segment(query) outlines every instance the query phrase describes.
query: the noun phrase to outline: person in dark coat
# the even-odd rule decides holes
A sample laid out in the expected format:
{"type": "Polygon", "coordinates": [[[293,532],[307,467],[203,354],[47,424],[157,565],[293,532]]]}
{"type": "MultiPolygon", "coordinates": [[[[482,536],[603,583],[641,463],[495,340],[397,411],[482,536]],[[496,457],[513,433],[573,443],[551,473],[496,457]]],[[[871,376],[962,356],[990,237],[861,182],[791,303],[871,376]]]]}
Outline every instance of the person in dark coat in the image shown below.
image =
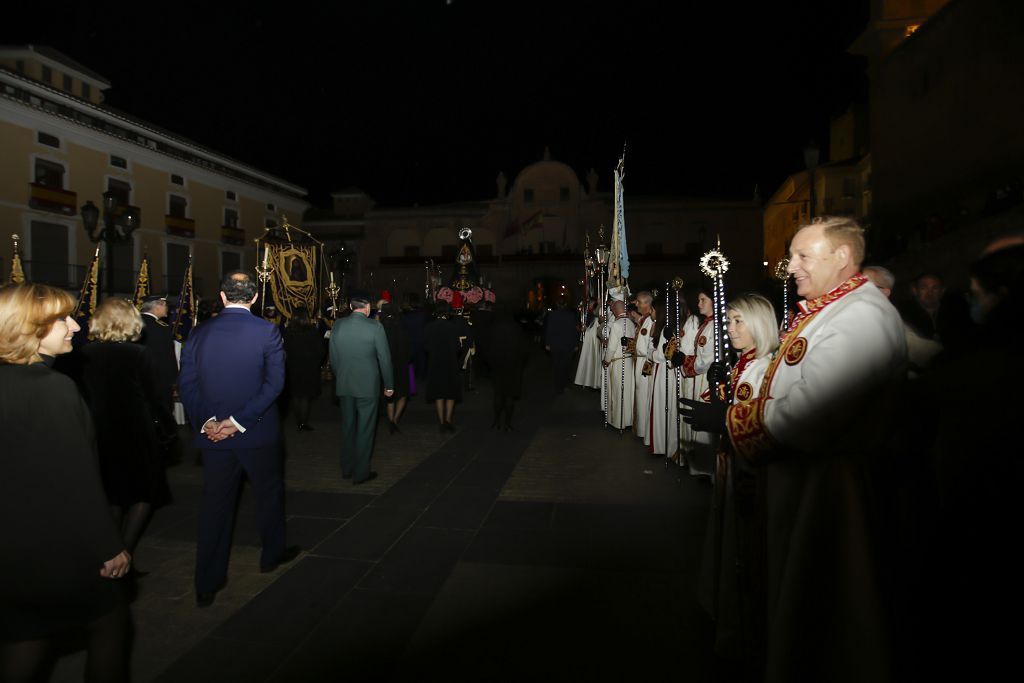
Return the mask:
{"type": "Polygon", "coordinates": [[[0,681],[38,681],[46,670],[51,638],[59,633],[84,630],[87,640],[86,680],[127,681],[130,628],[127,605],[114,580],[128,575],[131,559],[111,516],[99,475],[91,417],[73,381],[48,367],[56,356],[70,352],[72,335],[80,328],[71,316],[76,302],[68,293],[42,285],[28,284],[0,288],[0,424],[5,442],[0,454],[0,521],[4,529],[4,547],[0,560],[0,681]]]}
{"type": "Polygon", "coordinates": [[[497,310],[485,346],[485,359],[489,367],[494,391],[494,414],[491,429],[503,428],[507,431],[512,431],[512,418],[516,400],[521,396],[524,369],[528,359],[530,347],[529,340],[523,327],[510,311],[497,310]]]}
{"type": "Polygon", "coordinates": [[[569,309],[566,301],[562,298],[555,309],[546,316],[544,341],[545,349],[551,353],[552,365],[552,373],[555,393],[560,394],[564,392],[565,386],[569,383],[572,370],[572,356],[579,347],[579,333],[577,329],[577,318],[574,312],[569,309]]]}
{"type": "Polygon", "coordinates": [[[286,356],[286,384],[291,408],[294,414],[299,431],[312,431],[313,427],[309,425],[310,402],[319,395],[321,382],[321,371],[326,351],[323,335],[316,324],[311,320],[305,307],[299,307],[294,310],[286,326],[283,336],[283,343],[286,356]]]}
{"type": "Polygon", "coordinates": [[[462,348],[459,338],[459,331],[456,325],[451,319],[451,308],[441,301],[437,307],[435,319],[427,325],[425,333],[425,345],[427,353],[427,401],[434,401],[442,433],[454,431],[452,420],[455,403],[463,398],[460,373],[460,360],[462,348]]]}
{"type": "MultiPolygon", "coordinates": [[[[144,299],[141,310],[144,327],[139,342],[153,358],[153,364],[157,371],[156,382],[157,398],[163,414],[159,415],[163,425],[169,417],[173,426],[173,413],[174,395],[178,372],[178,364],[171,327],[163,319],[167,317],[168,309],[166,298],[161,296],[149,296],[144,299]]],[[[164,424],[165,429],[169,426],[164,424]]]]}
{"type": "Polygon", "coordinates": [[[152,358],[142,346],[133,342],[138,340],[143,324],[141,316],[128,300],[113,298],[101,303],[89,322],[91,343],[83,347],[83,391],[95,424],[102,482],[116,521],[120,522],[126,548],[133,554],[152,510],[169,503],[170,495],[160,456],[159,427],[157,419],[159,400],[156,393],[156,370],[152,358]]]}
{"type": "Polygon", "coordinates": [[[412,348],[408,333],[402,322],[402,319],[394,314],[391,303],[387,302],[381,308],[381,315],[380,320],[384,328],[388,341],[394,376],[394,394],[386,399],[386,408],[390,431],[393,435],[399,431],[398,424],[405,409],[410,392],[410,370],[412,366],[412,348]]]}
{"type": "Polygon", "coordinates": [[[401,317],[401,323],[407,332],[410,341],[412,358],[414,365],[416,378],[421,378],[425,376],[427,364],[427,357],[425,331],[427,326],[431,321],[431,313],[427,308],[419,306],[418,297],[411,293],[406,296],[406,300],[401,317]]]}

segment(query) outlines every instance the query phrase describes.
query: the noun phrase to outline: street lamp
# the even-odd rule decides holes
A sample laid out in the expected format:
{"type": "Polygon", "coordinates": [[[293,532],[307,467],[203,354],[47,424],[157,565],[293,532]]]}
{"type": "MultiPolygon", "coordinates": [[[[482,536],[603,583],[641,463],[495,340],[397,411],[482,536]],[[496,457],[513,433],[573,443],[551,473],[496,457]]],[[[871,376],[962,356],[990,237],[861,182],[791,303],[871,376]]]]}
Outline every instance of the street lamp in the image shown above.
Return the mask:
{"type": "Polygon", "coordinates": [[[809,219],[813,219],[815,212],[816,203],[815,182],[816,168],[819,162],[820,150],[814,142],[810,142],[803,148],[805,164],[809,177],[809,219]]]}
{"type": "Polygon", "coordinates": [[[80,209],[84,229],[92,243],[102,242],[106,245],[107,265],[106,269],[107,295],[112,297],[114,293],[113,245],[119,243],[131,243],[132,234],[139,224],[138,210],[134,207],[125,205],[118,222],[118,197],[116,193],[108,191],[103,194],[102,211],[103,226],[99,228],[100,211],[89,199],[80,209]]]}

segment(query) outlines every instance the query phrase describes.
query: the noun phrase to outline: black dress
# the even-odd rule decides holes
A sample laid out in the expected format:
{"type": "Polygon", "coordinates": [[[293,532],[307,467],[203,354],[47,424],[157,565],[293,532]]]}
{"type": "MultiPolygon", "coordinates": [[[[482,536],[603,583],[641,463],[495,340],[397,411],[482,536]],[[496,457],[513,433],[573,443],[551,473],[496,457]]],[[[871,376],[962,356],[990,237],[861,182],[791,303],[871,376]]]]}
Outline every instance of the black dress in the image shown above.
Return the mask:
{"type": "Polygon", "coordinates": [[[393,369],[394,394],[393,399],[406,397],[410,394],[409,371],[409,365],[412,360],[412,347],[408,332],[403,325],[401,319],[393,315],[388,315],[382,322],[387,336],[393,369]]]}
{"type": "Polygon", "coordinates": [[[89,413],[73,381],[43,365],[0,365],[0,424],[5,440],[0,452],[0,522],[5,532],[0,558],[0,640],[13,641],[43,638],[65,629],[83,626],[111,610],[119,599],[116,582],[99,576],[101,567],[125,548],[114,522],[100,480],[89,413]]]}
{"type": "Polygon", "coordinates": [[[459,339],[459,332],[454,322],[446,318],[438,318],[427,325],[425,336],[427,355],[427,382],[426,401],[444,400],[462,400],[462,386],[460,374],[460,355],[461,347],[459,339]]]}
{"type": "Polygon", "coordinates": [[[102,481],[110,503],[125,506],[140,502],[151,503],[154,508],[168,504],[170,495],[161,458],[156,417],[160,410],[157,392],[159,370],[154,366],[153,357],[142,345],[127,342],[92,342],[83,347],[83,392],[94,419],[102,481]]]}
{"type": "Polygon", "coordinates": [[[319,395],[321,383],[321,370],[324,361],[325,349],[323,335],[315,325],[308,327],[286,327],[283,337],[283,343],[286,356],[286,373],[289,395],[294,398],[314,398],[319,395]]]}

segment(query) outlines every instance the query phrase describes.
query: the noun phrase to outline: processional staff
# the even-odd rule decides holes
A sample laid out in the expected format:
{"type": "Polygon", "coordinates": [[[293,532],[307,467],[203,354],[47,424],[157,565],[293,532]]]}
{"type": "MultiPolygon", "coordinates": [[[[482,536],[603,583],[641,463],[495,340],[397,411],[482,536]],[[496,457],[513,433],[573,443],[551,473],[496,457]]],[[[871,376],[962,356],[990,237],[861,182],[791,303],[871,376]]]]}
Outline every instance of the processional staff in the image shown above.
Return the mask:
{"type": "MultiPolygon", "coordinates": [[[[700,268],[705,275],[712,279],[714,284],[713,295],[713,315],[715,363],[724,365],[728,368],[728,356],[729,344],[727,332],[727,319],[724,275],[729,269],[729,260],[721,253],[719,240],[717,248],[706,253],[700,260],[700,268]]],[[[727,403],[731,401],[729,382],[724,380],[724,391],[719,394],[720,378],[716,376],[711,387],[712,400],[723,399],[727,403]]]]}

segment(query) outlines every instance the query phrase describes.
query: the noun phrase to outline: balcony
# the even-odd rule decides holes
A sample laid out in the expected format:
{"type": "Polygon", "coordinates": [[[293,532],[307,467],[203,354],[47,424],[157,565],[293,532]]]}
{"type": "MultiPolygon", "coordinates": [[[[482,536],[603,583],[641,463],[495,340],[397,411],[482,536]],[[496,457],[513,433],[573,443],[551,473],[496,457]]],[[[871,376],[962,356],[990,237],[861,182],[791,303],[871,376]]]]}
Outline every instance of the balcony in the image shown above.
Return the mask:
{"type": "Polygon", "coordinates": [[[195,238],[195,220],[171,215],[165,215],[165,223],[166,233],[170,235],[187,238],[195,238]]]}
{"type": "Polygon", "coordinates": [[[243,229],[232,226],[221,226],[221,242],[225,244],[237,245],[240,246],[245,244],[245,233],[243,229]]]}
{"type": "Polygon", "coordinates": [[[34,209],[49,211],[66,215],[75,215],[77,211],[77,197],[76,193],[59,188],[30,182],[30,193],[29,206],[34,209]]]}
{"type": "Polygon", "coordinates": [[[139,207],[118,203],[113,211],[115,225],[123,227],[125,226],[125,216],[130,210],[136,218],[136,225],[141,225],[141,210],[139,207]]]}

